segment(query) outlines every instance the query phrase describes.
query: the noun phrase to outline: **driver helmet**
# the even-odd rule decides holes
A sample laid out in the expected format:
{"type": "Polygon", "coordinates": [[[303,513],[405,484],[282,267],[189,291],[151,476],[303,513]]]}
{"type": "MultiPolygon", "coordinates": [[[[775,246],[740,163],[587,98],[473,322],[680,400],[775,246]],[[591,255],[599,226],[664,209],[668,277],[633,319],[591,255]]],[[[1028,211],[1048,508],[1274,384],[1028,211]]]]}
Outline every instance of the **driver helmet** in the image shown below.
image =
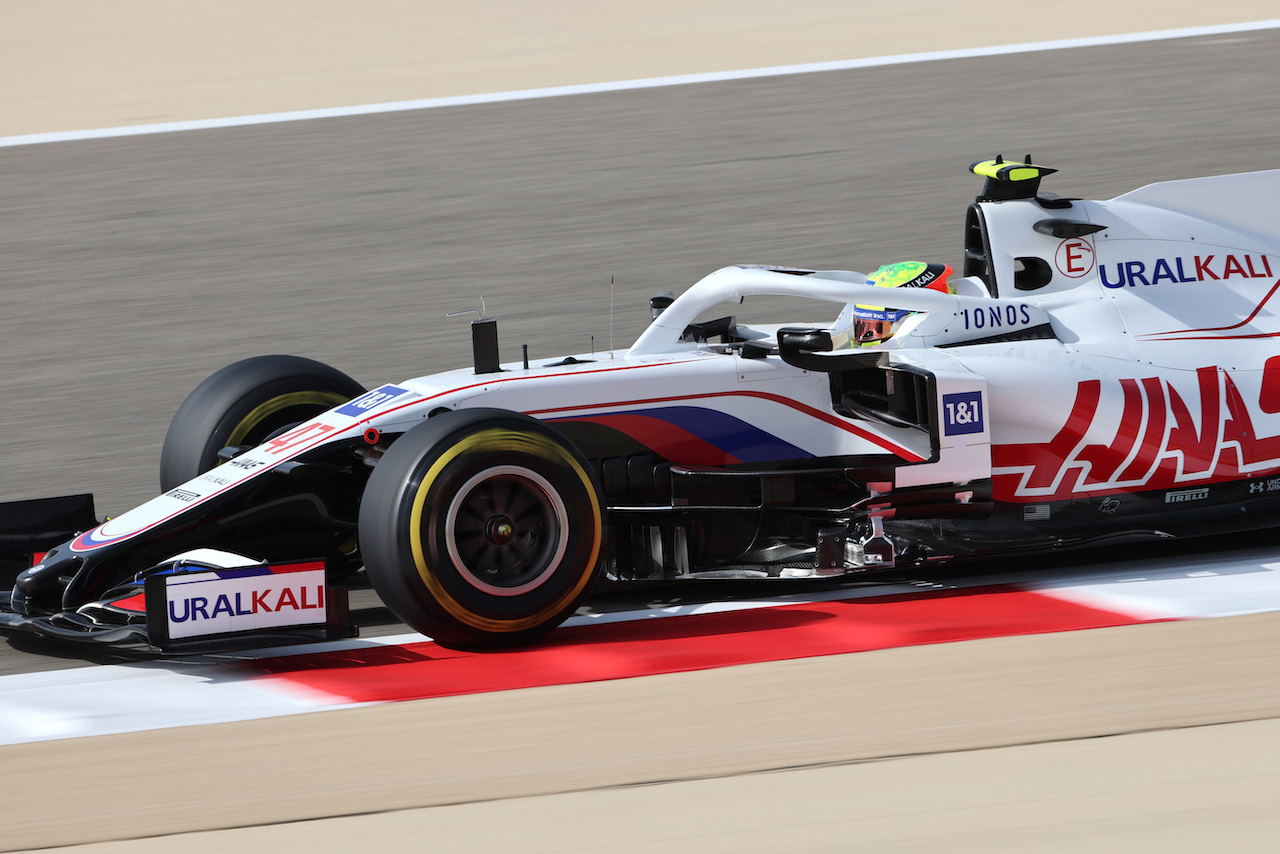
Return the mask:
{"type": "MultiPolygon", "coordinates": [[[[906,261],[882,266],[868,277],[866,284],[877,287],[888,288],[906,287],[911,288],[925,288],[946,293],[954,292],[947,279],[954,271],[950,265],[912,261],[906,261]]],[[[852,311],[853,329],[851,346],[865,346],[884,342],[893,336],[901,326],[903,320],[915,312],[885,307],[864,305],[854,305],[852,311]]]]}

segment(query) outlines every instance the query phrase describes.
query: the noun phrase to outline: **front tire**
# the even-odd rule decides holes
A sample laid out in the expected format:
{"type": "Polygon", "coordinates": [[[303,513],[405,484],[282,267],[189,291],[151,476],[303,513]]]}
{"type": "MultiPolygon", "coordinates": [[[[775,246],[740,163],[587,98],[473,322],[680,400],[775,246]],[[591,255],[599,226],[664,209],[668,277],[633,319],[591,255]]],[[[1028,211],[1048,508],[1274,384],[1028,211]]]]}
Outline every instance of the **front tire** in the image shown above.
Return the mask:
{"type": "Polygon", "coordinates": [[[358,532],[367,575],[385,604],[405,623],[443,645],[464,648],[490,648],[522,644],[562,623],[590,592],[604,562],[605,522],[600,490],[585,458],[549,427],[526,415],[500,410],[480,409],[443,413],[418,426],[393,443],[371,475],[362,500],[358,532]]]}
{"type": "Polygon", "coordinates": [[[210,376],[187,397],[174,416],[165,438],[160,461],[161,491],[169,490],[219,465],[218,452],[229,445],[256,446],[271,436],[362,394],[365,390],[354,379],[323,363],[297,356],[271,355],[237,361],[210,376]]]}

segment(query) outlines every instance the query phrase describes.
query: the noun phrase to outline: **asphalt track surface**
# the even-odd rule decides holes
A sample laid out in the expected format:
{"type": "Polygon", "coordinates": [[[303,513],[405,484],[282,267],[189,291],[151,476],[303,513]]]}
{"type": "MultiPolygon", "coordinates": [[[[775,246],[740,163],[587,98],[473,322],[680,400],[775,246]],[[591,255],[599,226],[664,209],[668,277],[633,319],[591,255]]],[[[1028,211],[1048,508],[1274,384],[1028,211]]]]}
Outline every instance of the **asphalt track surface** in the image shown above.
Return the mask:
{"type": "MultiPolygon", "coordinates": [[[[761,262],[861,269],[909,256],[959,262],[963,209],[978,188],[965,166],[995,153],[1026,154],[1062,170],[1045,188],[1066,195],[1105,198],[1155,180],[1276,167],[1280,128],[1280,33],[1252,34],[810,75],[347,119],[0,150],[0,188],[6,225],[0,238],[6,285],[0,297],[0,346],[5,354],[0,439],[8,450],[0,490],[7,499],[92,490],[103,513],[116,513],[151,495],[164,427],[187,391],[229,360],[267,352],[298,353],[335,364],[368,385],[463,365],[468,357],[465,323],[443,317],[447,311],[478,306],[480,293],[499,318],[505,358],[528,342],[532,358],[609,346],[610,277],[615,280],[613,337],[620,348],[642,328],[649,294],[681,287],[723,263],[761,262]]],[[[40,669],[50,662],[0,646],[0,670],[40,669]]]]}

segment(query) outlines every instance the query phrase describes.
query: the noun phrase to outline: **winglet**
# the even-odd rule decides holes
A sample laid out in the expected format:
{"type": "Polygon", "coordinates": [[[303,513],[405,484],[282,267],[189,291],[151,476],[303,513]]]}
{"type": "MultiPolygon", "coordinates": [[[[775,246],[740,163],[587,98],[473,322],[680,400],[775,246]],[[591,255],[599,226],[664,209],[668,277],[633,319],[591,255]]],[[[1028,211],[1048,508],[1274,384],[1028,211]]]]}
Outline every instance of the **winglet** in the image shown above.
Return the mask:
{"type": "Polygon", "coordinates": [[[1057,171],[1051,168],[1043,167],[1032,163],[1030,155],[1022,162],[1012,161],[1006,162],[1001,155],[992,160],[980,161],[971,165],[968,169],[975,174],[986,178],[982,194],[978,197],[978,201],[998,201],[1035,198],[1039,188],[1040,179],[1057,171]]]}

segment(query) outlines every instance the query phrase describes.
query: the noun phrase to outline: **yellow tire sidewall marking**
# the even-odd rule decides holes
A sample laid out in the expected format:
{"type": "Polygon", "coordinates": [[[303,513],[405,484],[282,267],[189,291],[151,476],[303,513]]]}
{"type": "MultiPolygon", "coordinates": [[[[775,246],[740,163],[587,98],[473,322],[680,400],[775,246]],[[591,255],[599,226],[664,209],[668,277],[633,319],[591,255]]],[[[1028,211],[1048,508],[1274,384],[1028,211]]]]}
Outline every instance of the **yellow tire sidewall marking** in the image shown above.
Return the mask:
{"type": "Polygon", "coordinates": [[[591,516],[594,527],[592,550],[586,567],[593,567],[597,563],[602,545],[602,515],[598,497],[589,477],[576,458],[558,443],[546,436],[504,428],[488,428],[464,437],[441,454],[427,470],[414,497],[410,519],[410,544],[417,572],[436,602],[452,617],[464,624],[483,631],[509,633],[533,628],[553,617],[582,593],[591,576],[591,572],[583,572],[572,588],[547,607],[530,616],[509,620],[498,620],[477,615],[453,598],[431,571],[422,538],[422,523],[428,493],[442,471],[458,456],[480,448],[486,453],[513,451],[545,459],[554,458],[568,465],[585,488],[591,504],[591,516]]]}
{"type": "Polygon", "coordinates": [[[304,405],[314,405],[326,410],[346,401],[348,397],[336,392],[300,391],[278,396],[256,407],[239,422],[228,438],[226,445],[231,446],[240,445],[251,430],[268,417],[287,408],[304,405]]]}

